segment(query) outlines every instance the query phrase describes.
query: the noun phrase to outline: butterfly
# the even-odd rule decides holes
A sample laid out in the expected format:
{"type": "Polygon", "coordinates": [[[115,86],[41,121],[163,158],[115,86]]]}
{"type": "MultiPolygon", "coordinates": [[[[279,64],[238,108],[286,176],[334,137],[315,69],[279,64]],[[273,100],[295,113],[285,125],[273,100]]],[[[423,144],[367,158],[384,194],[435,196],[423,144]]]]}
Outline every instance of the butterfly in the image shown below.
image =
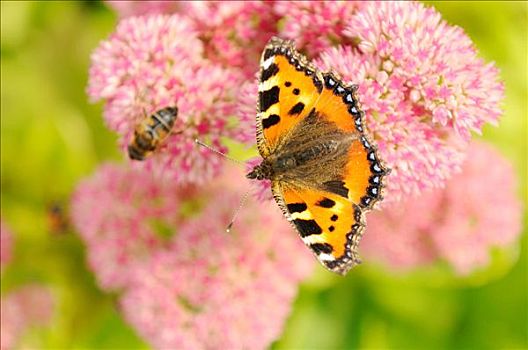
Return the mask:
{"type": "Polygon", "coordinates": [[[378,156],[376,146],[366,133],[365,116],[358,101],[356,85],[346,86],[335,73],[319,71],[297,50],[292,42],[273,37],[266,46],[261,56],[256,128],[257,148],[263,160],[245,176],[250,179],[271,180],[272,195],[287,219],[293,224],[305,244],[311,249],[323,266],[333,272],[344,275],[359,262],[358,245],[366,224],[365,213],[381,200],[384,178],[389,172],[378,156]]]}

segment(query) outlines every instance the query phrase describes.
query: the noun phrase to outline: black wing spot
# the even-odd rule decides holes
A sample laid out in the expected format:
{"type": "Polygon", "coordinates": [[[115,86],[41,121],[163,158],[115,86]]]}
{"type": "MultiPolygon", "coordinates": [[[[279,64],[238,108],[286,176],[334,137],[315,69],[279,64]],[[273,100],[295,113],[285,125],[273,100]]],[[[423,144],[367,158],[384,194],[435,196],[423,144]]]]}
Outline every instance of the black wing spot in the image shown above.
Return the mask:
{"type": "Polygon", "coordinates": [[[332,226],[329,226],[328,229],[331,233],[332,232],[336,229],[335,228],[332,224],[332,226]]]}
{"type": "Polygon", "coordinates": [[[345,187],[345,183],[342,181],[337,180],[339,181],[328,181],[324,183],[323,184],[323,188],[328,191],[335,194],[339,195],[345,198],[348,198],[348,194],[349,190],[345,187]]]}
{"type": "Polygon", "coordinates": [[[337,267],[338,263],[338,261],[336,260],[332,260],[330,261],[326,261],[324,262],[326,265],[328,269],[333,270],[337,267]]]}
{"type": "Polygon", "coordinates": [[[362,221],[362,213],[360,207],[356,205],[354,205],[354,220],[359,223],[360,222],[362,221]]]}
{"type": "Polygon", "coordinates": [[[293,94],[295,95],[299,95],[300,94],[300,90],[298,88],[294,88],[293,90],[293,94]]]}
{"type": "Polygon", "coordinates": [[[316,222],[315,220],[294,219],[293,222],[297,228],[300,234],[303,238],[307,236],[316,234],[320,234],[323,232],[321,228],[316,222]]]}
{"type": "Polygon", "coordinates": [[[349,92],[349,93],[344,96],[344,98],[343,98],[345,103],[352,104],[355,102],[353,97],[352,93],[349,92]]]}
{"type": "Polygon", "coordinates": [[[376,185],[380,184],[380,176],[378,175],[374,175],[369,178],[370,183],[372,183],[376,185]]]}
{"type": "Polygon", "coordinates": [[[314,85],[316,86],[318,93],[321,93],[323,89],[323,84],[318,78],[314,76],[313,79],[314,85]]]}
{"type": "Polygon", "coordinates": [[[370,149],[371,147],[371,146],[367,139],[363,136],[361,137],[361,141],[362,141],[365,148],[370,149]]]}
{"type": "Polygon", "coordinates": [[[325,75],[325,84],[327,88],[333,88],[337,83],[335,79],[331,75],[327,75],[326,77],[325,75]]]}
{"type": "Polygon", "coordinates": [[[310,248],[318,255],[322,253],[327,254],[328,254],[332,253],[333,249],[333,246],[328,243],[314,243],[310,245],[310,248]]]}
{"type": "Polygon", "coordinates": [[[324,198],[316,203],[316,205],[326,208],[331,208],[336,204],[335,201],[332,200],[328,198],[324,198]]]}
{"type": "Polygon", "coordinates": [[[261,78],[261,82],[265,82],[266,81],[275,75],[279,72],[279,69],[277,65],[278,64],[272,63],[268,68],[262,71],[261,78]]]}
{"type": "Polygon", "coordinates": [[[274,104],[279,102],[279,94],[280,90],[278,86],[274,86],[274,87],[268,90],[262,91],[259,92],[260,112],[264,112],[270,108],[274,104]]]}
{"type": "Polygon", "coordinates": [[[268,117],[262,120],[262,127],[265,129],[277,124],[280,122],[280,118],[279,115],[275,114],[273,114],[268,117]]]}
{"type": "Polygon", "coordinates": [[[289,87],[293,84],[289,81],[286,81],[285,84],[286,87],[289,87]]]}
{"type": "Polygon", "coordinates": [[[360,116],[360,113],[356,106],[353,106],[349,108],[349,113],[350,113],[354,116],[360,116]]]}
{"type": "Polygon", "coordinates": [[[373,186],[369,186],[368,191],[370,195],[374,197],[378,196],[379,192],[379,189],[378,188],[373,186]]]}
{"type": "Polygon", "coordinates": [[[305,106],[304,103],[300,102],[299,102],[293,106],[288,113],[289,115],[300,114],[303,110],[305,106]]]}
{"type": "Polygon", "coordinates": [[[299,213],[303,212],[307,209],[307,205],[304,203],[289,203],[291,204],[287,204],[287,208],[290,213],[294,213],[298,212],[299,213]]]}
{"type": "Polygon", "coordinates": [[[264,53],[264,60],[268,59],[268,58],[273,56],[274,54],[274,53],[273,49],[266,49],[266,51],[264,53]]]}
{"type": "Polygon", "coordinates": [[[356,234],[359,230],[361,226],[358,224],[355,224],[351,225],[351,230],[352,232],[351,231],[352,236],[356,234]]]}
{"type": "Polygon", "coordinates": [[[333,214],[331,218],[330,217],[331,221],[337,221],[338,219],[338,215],[334,214],[333,214]]]}
{"type": "Polygon", "coordinates": [[[365,196],[361,198],[361,204],[366,207],[367,207],[371,204],[372,200],[372,198],[368,196],[365,196]]]}
{"type": "Polygon", "coordinates": [[[335,89],[335,93],[339,95],[341,95],[345,93],[346,92],[345,88],[338,84],[335,89]]]}
{"type": "Polygon", "coordinates": [[[383,173],[383,171],[379,164],[377,163],[373,163],[371,167],[371,170],[374,172],[380,174],[378,173],[383,173]]]}

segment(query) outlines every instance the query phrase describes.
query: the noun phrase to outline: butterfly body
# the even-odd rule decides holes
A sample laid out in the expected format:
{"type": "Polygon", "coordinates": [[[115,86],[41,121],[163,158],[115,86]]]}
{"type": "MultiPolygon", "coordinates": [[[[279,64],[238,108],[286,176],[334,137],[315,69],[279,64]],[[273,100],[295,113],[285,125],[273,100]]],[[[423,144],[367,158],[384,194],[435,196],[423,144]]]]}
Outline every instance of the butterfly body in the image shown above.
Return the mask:
{"type": "MultiPolygon", "coordinates": [[[[346,166],[347,151],[355,135],[346,135],[320,117],[313,110],[310,115],[293,130],[289,140],[269,154],[257,169],[262,175],[259,179],[269,179],[273,181],[290,182],[299,185],[303,183],[307,186],[316,187],[325,182],[335,178],[346,166]],[[312,135],[318,135],[317,139],[312,135]]],[[[258,176],[254,177],[250,172],[248,178],[258,178],[258,176]]]]}
{"type": "Polygon", "coordinates": [[[273,37],[264,50],[261,61],[257,123],[257,145],[263,160],[247,174],[247,178],[260,180],[271,179],[273,196],[286,217],[295,227],[306,245],[310,248],[325,267],[334,272],[344,274],[360,261],[356,250],[365,225],[364,213],[382,198],[383,177],[389,172],[379,159],[376,148],[365,132],[364,114],[361,110],[356,93],[357,86],[346,86],[332,73],[321,72],[311,65],[305,57],[296,51],[292,43],[273,37]]]}

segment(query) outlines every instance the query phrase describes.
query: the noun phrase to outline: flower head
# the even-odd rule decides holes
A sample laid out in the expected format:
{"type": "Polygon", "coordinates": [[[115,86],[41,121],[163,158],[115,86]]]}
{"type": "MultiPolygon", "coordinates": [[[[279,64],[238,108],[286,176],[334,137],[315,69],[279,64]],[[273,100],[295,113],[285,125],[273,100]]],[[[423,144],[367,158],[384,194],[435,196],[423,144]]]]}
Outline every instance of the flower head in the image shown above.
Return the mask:
{"type": "Polygon", "coordinates": [[[38,285],[26,285],[10,292],[7,296],[1,298],[0,314],[1,312],[0,331],[0,349],[11,349],[15,348],[24,334],[30,327],[47,325],[51,320],[55,306],[54,298],[50,291],[45,287],[38,285]]]}
{"type": "Polygon", "coordinates": [[[439,187],[455,172],[459,170],[472,131],[479,132],[485,123],[496,123],[501,113],[499,104],[503,96],[503,86],[498,80],[498,70],[491,64],[486,64],[479,58],[471,41],[460,28],[448,25],[435,10],[413,2],[370,2],[348,20],[344,36],[357,45],[345,45],[328,49],[321,54],[318,60],[319,67],[336,70],[346,81],[359,84],[359,98],[366,113],[369,130],[378,143],[383,158],[393,170],[388,182],[387,200],[399,200],[404,195],[417,194],[426,189],[439,187]]]}
{"type": "Polygon", "coordinates": [[[522,205],[517,195],[517,181],[514,170],[510,162],[505,159],[489,145],[479,143],[475,143],[469,148],[467,159],[463,165],[463,172],[450,180],[443,194],[442,201],[450,204],[442,206],[442,225],[433,227],[431,231],[431,238],[440,256],[452,264],[457,272],[461,274],[467,274],[478,267],[488,265],[490,256],[490,247],[503,247],[513,244],[521,233],[522,225],[522,205]]]}
{"type": "Polygon", "coordinates": [[[308,54],[313,57],[317,56],[320,52],[339,44],[342,45],[353,43],[343,34],[351,17],[364,6],[365,1],[276,1],[274,8],[277,13],[282,16],[283,25],[279,33],[281,37],[288,38],[296,41],[298,48],[304,51],[308,54]]]}
{"type": "Polygon", "coordinates": [[[273,340],[279,336],[296,292],[299,281],[310,273],[315,261],[280,212],[271,202],[260,203],[249,202],[242,208],[230,233],[226,233],[225,229],[242,195],[248,188],[247,184],[232,181],[234,177],[243,178],[243,173],[238,170],[231,169],[206,190],[208,201],[199,214],[181,224],[169,248],[157,252],[149,262],[137,268],[131,286],[125,293],[122,300],[122,306],[127,319],[147,341],[157,348],[174,348],[189,349],[212,348],[265,348],[273,340]]]}
{"type": "Polygon", "coordinates": [[[172,13],[180,9],[184,4],[184,2],[160,0],[153,0],[145,1],[135,0],[131,1],[125,0],[114,0],[112,1],[108,0],[104,1],[117,12],[121,18],[127,17],[160,14],[167,14],[172,13]]]}
{"type": "Polygon", "coordinates": [[[367,229],[361,247],[365,255],[382,260],[395,267],[409,268],[439,259],[444,259],[450,263],[458,274],[467,274],[489,263],[490,251],[491,247],[504,247],[514,243],[521,231],[522,207],[516,193],[516,180],[511,164],[487,144],[473,143],[469,149],[468,155],[461,172],[449,180],[445,189],[437,189],[422,196],[386,206],[382,212],[376,212],[369,215],[367,229]]]}
{"type": "Polygon", "coordinates": [[[222,177],[198,189],[180,187],[173,182],[157,179],[148,172],[105,164],[93,177],[79,185],[72,202],[73,221],[87,247],[88,258],[100,285],[106,290],[121,291],[123,311],[127,319],[148,342],[159,348],[257,347],[263,348],[279,335],[300,281],[310,273],[315,260],[275,205],[271,202],[259,203],[251,201],[242,207],[230,233],[225,230],[249,185],[240,170],[228,166],[222,177]]]}
{"type": "Polygon", "coordinates": [[[185,11],[194,22],[204,44],[205,56],[212,61],[226,67],[234,67],[240,70],[246,78],[253,78],[258,71],[258,66],[261,52],[267,42],[276,32],[276,26],[279,18],[273,11],[273,2],[259,1],[251,1],[217,2],[210,1],[206,2],[189,2],[185,11]]]}
{"type": "Polygon", "coordinates": [[[108,164],[103,166],[90,178],[85,180],[78,185],[71,204],[72,221],[88,248],[88,260],[91,267],[95,272],[98,281],[102,288],[109,290],[120,290],[128,284],[130,268],[149,259],[153,251],[162,246],[165,241],[164,236],[169,236],[180,219],[178,213],[182,192],[174,183],[157,178],[148,172],[108,164]]]}
{"type": "Polygon", "coordinates": [[[226,150],[221,137],[247,138],[236,123],[229,121],[234,115],[234,90],[240,80],[240,75],[237,71],[220,67],[203,57],[204,49],[192,22],[179,15],[166,16],[155,15],[128,18],[121,21],[114,33],[93,52],[88,92],[93,100],[106,100],[104,116],[108,126],[122,136],[121,143],[124,150],[132,138],[134,130],[142,120],[159,109],[170,106],[178,106],[178,115],[171,135],[165,140],[160,150],[141,164],[148,168],[182,183],[201,183],[213,177],[220,169],[220,163],[217,157],[195,145],[194,138],[206,141],[221,150],[226,150]]]}
{"type": "Polygon", "coordinates": [[[122,17],[150,15],[155,14],[172,14],[176,13],[186,17],[191,20],[197,31],[204,48],[204,57],[214,63],[227,68],[234,68],[241,72],[247,78],[252,78],[258,70],[258,64],[261,51],[266,43],[275,33],[279,17],[274,11],[273,2],[267,1],[234,1],[230,2],[212,1],[184,1],[180,2],[164,1],[106,1],[122,17]]]}
{"type": "Polygon", "coordinates": [[[6,265],[10,262],[12,253],[12,245],[13,245],[11,232],[9,230],[2,220],[0,220],[0,268],[2,272],[6,265]]]}

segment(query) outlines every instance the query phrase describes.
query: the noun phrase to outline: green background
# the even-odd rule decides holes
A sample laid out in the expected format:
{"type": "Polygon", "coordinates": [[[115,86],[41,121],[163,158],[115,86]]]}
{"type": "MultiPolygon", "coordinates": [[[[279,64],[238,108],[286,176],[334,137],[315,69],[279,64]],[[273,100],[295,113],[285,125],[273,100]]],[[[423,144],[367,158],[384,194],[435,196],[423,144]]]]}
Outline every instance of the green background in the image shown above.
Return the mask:
{"type": "MultiPolygon", "coordinates": [[[[101,105],[89,105],[85,91],[90,52],[115,29],[116,15],[99,2],[7,2],[1,1],[1,216],[15,234],[14,260],[2,275],[1,289],[4,294],[17,286],[36,281],[50,286],[58,300],[58,308],[50,328],[30,330],[23,343],[31,347],[60,348],[147,348],[116,310],[116,296],[101,292],[86,267],[84,247],[74,233],[54,234],[49,232],[46,217],[46,205],[55,200],[66,202],[79,179],[89,175],[104,160],[123,160],[116,147],[116,136],[104,127],[101,116],[101,105]]],[[[454,276],[450,268],[442,263],[405,274],[392,272],[381,267],[364,264],[346,278],[339,278],[320,270],[302,286],[283,335],[272,347],[279,349],[300,348],[392,348],[514,349],[528,348],[527,259],[527,236],[525,228],[520,244],[510,249],[493,252],[493,263],[487,268],[464,278],[454,276]]],[[[462,26],[476,44],[484,58],[496,62],[506,83],[505,113],[498,128],[485,126],[483,138],[492,143],[513,163],[520,179],[519,193],[526,206],[527,134],[527,2],[431,2],[450,23],[462,26]]]]}

